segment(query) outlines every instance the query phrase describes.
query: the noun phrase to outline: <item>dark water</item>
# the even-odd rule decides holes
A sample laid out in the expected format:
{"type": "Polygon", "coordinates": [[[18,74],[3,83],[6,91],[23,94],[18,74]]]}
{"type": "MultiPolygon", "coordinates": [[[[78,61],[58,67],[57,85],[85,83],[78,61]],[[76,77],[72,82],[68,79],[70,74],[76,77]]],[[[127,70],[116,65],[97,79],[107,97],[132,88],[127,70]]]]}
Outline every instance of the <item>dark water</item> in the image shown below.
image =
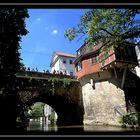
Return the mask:
{"type": "Polygon", "coordinates": [[[29,126],[27,127],[27,131],[43,131],[45,132],[56,131],[54,132],[58,131],[57,125],[53,124],[55,125],[45,124],[43,124],[39,122],[29,122],[29,126]]]}
{"type": "Polygon", "coordinates": [[[52,134],[63,134],[61,135],[70,134],[75,135],[75,134],[79,135],[84,134],[140,134],[140,129],[132,128],[126,128],[110,126],[103,126],[99,125],[101,126],[91,125],[85,125],[81,126],[83,125],[67,126],[59,126],[59,127],[56,125],[47,125],[41,124],[38,122],[30,122],[28,128],[27,126],[27,130],[30,134],[31,131],[33,134],[41,133],[40,134],[44,133],[47,134],[47,133],[52,134]]]}

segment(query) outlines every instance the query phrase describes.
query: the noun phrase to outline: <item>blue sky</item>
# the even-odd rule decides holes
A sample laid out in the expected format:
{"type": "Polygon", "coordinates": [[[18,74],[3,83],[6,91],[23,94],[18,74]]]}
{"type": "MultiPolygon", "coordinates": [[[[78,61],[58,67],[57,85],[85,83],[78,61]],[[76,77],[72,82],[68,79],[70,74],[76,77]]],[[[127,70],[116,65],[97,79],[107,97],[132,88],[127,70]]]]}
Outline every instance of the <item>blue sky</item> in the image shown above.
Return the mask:
{"type": "Polygon", "coordinates": [[[26,24],[26,28],[29,32],[27,35],[22,37],[22,42],[21,40],[20,44],[22,47],[21,51],[20,49],[21,57],[26,67],[35,68],[37,67],[39,71],[50,69],[49,65],[50,65],[51,58],[53,51],[60,51],[69,53],[76,54],[76,50],[84,43],[83,39],[79,41],[78,42],[78,38],[73,40],[74,41],[70,42],[64,37],[64,31],[69,28],[77,25],[80,21],[80,16],[82,16],[87,9],[29,9],[28,12],[30,17],[25,20],[26,24]]]}

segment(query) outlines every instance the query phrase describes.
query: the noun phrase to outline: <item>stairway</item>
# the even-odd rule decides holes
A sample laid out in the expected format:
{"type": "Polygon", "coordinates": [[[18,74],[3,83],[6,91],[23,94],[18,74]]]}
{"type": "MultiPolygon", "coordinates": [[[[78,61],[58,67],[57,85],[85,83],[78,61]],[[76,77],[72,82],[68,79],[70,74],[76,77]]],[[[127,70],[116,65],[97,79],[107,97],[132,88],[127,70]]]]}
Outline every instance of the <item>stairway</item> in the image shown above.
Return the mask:
{"type": "Polygon", "coordinates": [[[124,106],[122,106],[118,105],[120,106],[116,105],[114,107],[115,112],[116,112],[121,116],[126,115],[126,113],[123,108],[127,108],[124,106]]]}

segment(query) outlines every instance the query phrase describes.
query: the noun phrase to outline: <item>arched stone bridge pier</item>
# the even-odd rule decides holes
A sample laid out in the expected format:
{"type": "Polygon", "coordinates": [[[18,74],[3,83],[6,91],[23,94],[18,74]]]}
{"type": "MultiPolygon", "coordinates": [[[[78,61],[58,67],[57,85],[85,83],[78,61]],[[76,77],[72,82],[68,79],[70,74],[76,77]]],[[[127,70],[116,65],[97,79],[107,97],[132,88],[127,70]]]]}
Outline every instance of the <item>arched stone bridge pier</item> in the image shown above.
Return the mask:
{"type": "Polygon", "coordinates": [[[58,116],[57,123],[59,125],[82,125],[83,123],[83,119],[84,111],[82,95],[80,83],[75,79],[69,76],[65,75],[57,75],[41,73],[31,72],[21,72],[16,74],[16,83],[18,89],[19,87],[18,94],[19,96],[22,104],[26,106],[31,106],[33,103],[38,102],[42,102],[47,104],[51,106],[56,112],[58,116]]]}

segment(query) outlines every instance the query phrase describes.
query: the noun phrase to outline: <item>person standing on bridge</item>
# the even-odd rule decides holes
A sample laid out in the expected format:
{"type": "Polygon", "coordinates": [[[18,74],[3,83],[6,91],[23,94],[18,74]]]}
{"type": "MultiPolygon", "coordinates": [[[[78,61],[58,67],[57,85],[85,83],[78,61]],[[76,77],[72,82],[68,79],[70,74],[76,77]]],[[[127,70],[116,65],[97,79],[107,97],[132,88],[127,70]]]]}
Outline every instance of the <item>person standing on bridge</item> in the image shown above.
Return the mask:
{"type": "Polygon", "coordinates": [[[30,68],[28,66],[27,71],[30,71],[30,68]]]}
{"type": "Polygon", "coordinates": [[[64,75],[67,75],[66,69],[64,72],[64,75]]]}
{"type": "Polygon", "coordinates": [[[32,71],[35,72],[35,69],[33,67],[32,71]]]}
{"type": "Polygon", "coordinates": [[[50,73],[49,70],[46,70],[46,73],[50,73]]]}
{"type": "Polygon", "coordinates": [[[53,74],[56,74],[56,70],[54,68],[53,74]]]}
{"type": "Polygon", "coordinates": [[[60,75],[63,75],[63,73],[64,72],[60,71],[60,75]]]}
{"type": "Polygon", "coordinates": [[[57,74],[59,74],[59,70],[57,70],[57,74]]]}
{"type": "Polygon", "coordinates": [[[38,72],[37,66],[36,68],[36,72],[38,72]]]}

